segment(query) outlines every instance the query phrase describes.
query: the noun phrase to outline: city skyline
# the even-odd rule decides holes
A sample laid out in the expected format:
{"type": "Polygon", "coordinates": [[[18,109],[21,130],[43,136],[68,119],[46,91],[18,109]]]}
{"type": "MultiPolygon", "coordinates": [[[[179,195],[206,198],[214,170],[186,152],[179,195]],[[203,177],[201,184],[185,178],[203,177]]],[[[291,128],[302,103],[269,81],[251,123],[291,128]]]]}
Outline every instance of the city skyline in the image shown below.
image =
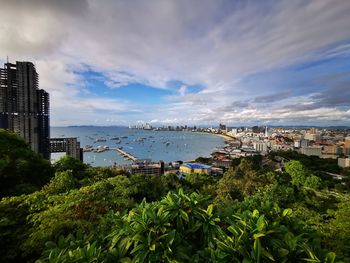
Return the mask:
{"type": "Polygon", "coordinates": [[[350,2],[345,0],[327,1],[200,1],[167,1],[40,1],[10,1],[4,0],[0,13],[0,63],[4,64],[8,55],[10,61],[33,61],[40,76],[39,88],[50,92],[51,126],[80,125],[124,125],[148,122],[153,125],[209,125],[221,122],[231,126],[267,125],[350,126],[350,16],[350,2]]]}

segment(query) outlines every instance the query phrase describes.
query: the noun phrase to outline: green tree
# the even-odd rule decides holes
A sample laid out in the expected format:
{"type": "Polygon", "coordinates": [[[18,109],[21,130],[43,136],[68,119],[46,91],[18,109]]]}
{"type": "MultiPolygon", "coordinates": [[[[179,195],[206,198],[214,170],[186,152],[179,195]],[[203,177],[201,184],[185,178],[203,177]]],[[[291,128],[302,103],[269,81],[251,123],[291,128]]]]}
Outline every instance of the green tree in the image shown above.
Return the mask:
{"type": "Polygon", "coordinates": [[[340,258],[343,258],[344,262],[350,262],[350,219],[349,221],[350,215],[350,200],[341,202],[338,206],[338,210],[331,212],[331,215],[335,217],[330,221],[326,228],[327,232],[327,243],[330,247],[332,249],[338,254],[339,254],[340,258]]]}
{"type": "Polygon", "coordinates": [[[28,193],[38,189],[49,181],[53,175],[53,170],[49,162],[31,150],[28,144],[21,139],[16,134],[10,133],[0,129],[0,196],[17,195],[24,193],[28,193]]]}
{"type": "Polygon", "coordinates": [[[70,156],[65,155],[56,162],[54,163],[54,167],[57,172],[61,172],[64,171],[71,170],[74,177],[78,179],[82,179],[87,176],[86,169],[87,171],[88,166],[81,161],[70,156]]]}
{"type": "Polygon", "coordinates": [[[76,178],[73,177],[72,172],[71,170],[66,170],[68,171],[57,172],[55,176],[50,182],[48,185],[44,186],[43,190],[47,193],[50,194],[55,194],[64,193],[72,189],[76,188],[78,183],[76,178]]]}
{"type": "Polygon", "coordinates": [[[292,180],[292,184],[298,187],[303,186],[312,188],[316,189],[320,187],[321,183],[321,179],[311,173],[301,162],[293,160],[291,160],[285,165],[285,169],[287,173],[291,176],[292,180]]]}

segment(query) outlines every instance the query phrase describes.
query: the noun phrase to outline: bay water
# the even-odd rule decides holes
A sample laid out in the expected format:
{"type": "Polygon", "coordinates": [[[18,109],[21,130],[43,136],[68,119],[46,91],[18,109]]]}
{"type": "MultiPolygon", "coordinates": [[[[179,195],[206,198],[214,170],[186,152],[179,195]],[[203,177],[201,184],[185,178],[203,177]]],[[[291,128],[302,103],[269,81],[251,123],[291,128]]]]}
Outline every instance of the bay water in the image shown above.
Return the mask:
{"type": "MultiPolygon", "coordinates": [[[[123,159],[115,149],[121,147],[125,151],[133,155],[139,159],[151,159],[155,161],[163,160],[165,162],[172,162],[180,160],[185,161],[193,160],[200,156],[205,157],[209,157],[216,147],[222,147],[224,144],[224,138],[211,134],[199,133],[187,131],[161,131],[134,129],[130,129],[127,127],[110,127],[88,126],[74,126],[72,127],[51,127],[51,138],[73,137],[77,137],[81,144],[82,149],[87,145],[91,145],[95,148],[99,146],[108,146],[111,150],[98,153],[96,152],[84,152],[84,162],[93,166],[110,166],[115,163],[119,165],[129,164],[133,161],[123,159]]],[[[65,154],[52,154],[52,159],[56,159],[65,154]]]]}

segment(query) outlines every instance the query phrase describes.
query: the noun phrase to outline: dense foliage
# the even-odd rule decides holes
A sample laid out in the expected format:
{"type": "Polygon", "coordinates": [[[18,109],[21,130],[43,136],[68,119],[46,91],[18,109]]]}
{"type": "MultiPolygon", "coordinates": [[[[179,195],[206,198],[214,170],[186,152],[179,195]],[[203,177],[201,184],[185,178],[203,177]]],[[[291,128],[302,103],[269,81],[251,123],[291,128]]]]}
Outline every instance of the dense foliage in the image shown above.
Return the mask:
{"type": "Polygon", "coordinates": [[[47,183],[54,174],[49,162],[43,159],[38,155],[33,153],[30,148],[29,145],[22,140],[18,138],[16,134],[9,133],[4,130],[0,129],[0,197],[8,195],[12,195],[32,192],[40,189],[43,185],[47,183]]]}
{"type": "MultiPolygon", "coordinates": [[[[12,142],[26,150],[12,154],[15,149],[7,150],[1,146],[1,155],[7,162],[7,170],[2,168],[2,180],[7,177],[24,178],[19,183],[30,179],[32,174],[25,173],[33,165],[32,171],[42,178],[49,180],[46,184],[36,191],[24,193],[20,191],[2,192],[5,196],[0,203],[0,262],[350,262],[350,256],[350,194],[346,176],[340,181],[320,174],[320,166],[315,167],[303,161],[304,156],[293,154],[295,158],[288,158],[283,171],[276,171],[268,167],[263,167],[261,158],[243,159],[234,162],[231,168],[220,178],[201,174],[192,174],[181,180],[174,173],[162,176],[130,175],[120,170],[105,168],[93,168],[69,157],[65,157],[55,164],[39,171],[32,158],[41,158],[29,151],[25,144],[12,135],[6,135],[5,141],[12,142]],[[19,161],[27,162],[27,170],[14,169],[19,161]],[[51,171],[55,171],[55,176],[51,177],[51,171]]],[[[278,158],[276,154],[268,158],[278,158]]]]}

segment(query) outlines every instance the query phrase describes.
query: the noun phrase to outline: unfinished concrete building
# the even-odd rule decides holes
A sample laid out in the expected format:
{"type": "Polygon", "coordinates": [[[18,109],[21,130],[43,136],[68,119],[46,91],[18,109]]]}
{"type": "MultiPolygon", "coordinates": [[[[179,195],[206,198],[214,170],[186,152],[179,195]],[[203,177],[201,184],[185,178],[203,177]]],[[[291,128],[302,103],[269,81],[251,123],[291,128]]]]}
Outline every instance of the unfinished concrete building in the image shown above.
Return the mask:
{"type": "Polygon", "coordinates": [[[80,146],[80,142],[76,138],[72,137],[74,138],[51,138],[50,141],[50,152],[53,153],[58,153],[65,152],[66,154],[67,155],[79,160],[83,161],[83,150],[80,146]]]}
{"type": "Polygon", "coordinates": [[[35,152],[40,153],[45,159],[50,159],[49,138],[50,138],[49,115],[49,95],[46,91],[38,89],[38,76],[34,64],[30,62],[18,62],[17,60],[16,64],[9,63],[5,63],[4,68],[0,68],[0,128],[16,133],[26,141],[35,152]]]}

